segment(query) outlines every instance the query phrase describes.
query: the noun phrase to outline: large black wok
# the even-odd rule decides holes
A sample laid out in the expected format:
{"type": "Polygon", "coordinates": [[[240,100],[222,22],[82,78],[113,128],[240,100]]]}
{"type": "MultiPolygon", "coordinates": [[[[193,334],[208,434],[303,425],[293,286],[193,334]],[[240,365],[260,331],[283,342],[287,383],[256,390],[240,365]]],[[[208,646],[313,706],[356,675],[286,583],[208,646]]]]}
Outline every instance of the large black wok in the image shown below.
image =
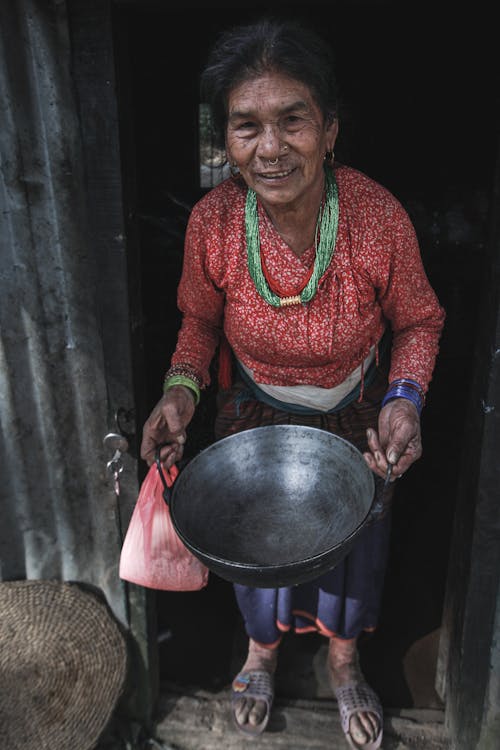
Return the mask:
{"type": "Polygon", "coordinates": [[[192,459],[180,473],[167,499],[176,531],[187,547],[211,570],[226,580],[264,588],[298,584],[315,578],[334,567],[345,557],[368,518],[374,495],[374,479],[360,452],[348,442],[321,429],[292,425],[274,425],[247,430],[227,437],[211,445],[192,459]]]}

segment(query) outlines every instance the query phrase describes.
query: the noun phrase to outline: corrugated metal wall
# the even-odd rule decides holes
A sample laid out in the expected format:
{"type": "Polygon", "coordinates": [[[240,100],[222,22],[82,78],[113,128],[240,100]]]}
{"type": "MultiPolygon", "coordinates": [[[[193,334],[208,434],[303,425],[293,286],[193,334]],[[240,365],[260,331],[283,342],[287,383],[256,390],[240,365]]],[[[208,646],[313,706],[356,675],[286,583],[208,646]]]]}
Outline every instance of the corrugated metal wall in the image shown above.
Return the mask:
{"type": "Polygon", "coordinates": [[[74,53],[66,2],[59,0],[8,0],[0,4],[0,457],[2,522],[0,526],[0,580],[51,579],[80,582],[101,591],[116,617],[129,632],[129,681],[126,712],[142,724],[149,721],[157,689],[154,600],[146,590],[119,580],[118,569],[122,538],[138,494],[137,461],[133,453],[125,455],[119,504],[106,465],[112,454],[102,446],[105,433],[116,428],[116,411],[134,414],[126,249],[124,234],[116,101],[113,85],[113,53],[109,2],[98,3],[92,29],[106,53],[106,64],[81,47],[78,53],[98,68],[89,77],[87,105],[81,104],[72,71],[74,53]],[[94,87],[107,92],[108,109],[103,116],[95,102],[94,87]],[[99,164],[88,155],[97,141],[102,145],[99,164]]]}
{"type": "MultiPolygon", "coordinates": [[[[120,546],[114,493],[101,440],[110,427],[109,385],[105,368],[97,290],[97,263],[88,231],[80,131],[70,72],[70,52],[65,3],[15,0],[2,4],[0,11],[0,150],[1,168],[0,197],[1,311],[0,369],[1,475],[0,492],[2,512],[0,535],[1,577],[5,580],[51,578],[89,582],[102,590],[118,618],[127,623],[126,591],[117,573],[120,546]]],[[[130,392],[130,367],[121,361],[122,389],[130,392]]],[[[135,478],[135,462],[128,458],[127,475],[135,478]]],[[[127,336],[118,326],[116,338],[127,336]]]]}

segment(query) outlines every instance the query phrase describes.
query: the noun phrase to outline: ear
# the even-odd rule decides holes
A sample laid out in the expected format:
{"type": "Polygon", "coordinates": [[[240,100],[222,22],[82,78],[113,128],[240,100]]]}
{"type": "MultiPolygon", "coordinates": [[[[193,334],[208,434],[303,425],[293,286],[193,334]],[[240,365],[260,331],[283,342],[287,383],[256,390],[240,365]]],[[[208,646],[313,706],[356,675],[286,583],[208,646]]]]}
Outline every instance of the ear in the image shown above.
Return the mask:
{"type": "Polygon", "coordinates": [[[327,121],[326,128],[326,150],[332,152],[333,152],[339,129],[339,120],[335,117],[333,117],[327,121]]]}

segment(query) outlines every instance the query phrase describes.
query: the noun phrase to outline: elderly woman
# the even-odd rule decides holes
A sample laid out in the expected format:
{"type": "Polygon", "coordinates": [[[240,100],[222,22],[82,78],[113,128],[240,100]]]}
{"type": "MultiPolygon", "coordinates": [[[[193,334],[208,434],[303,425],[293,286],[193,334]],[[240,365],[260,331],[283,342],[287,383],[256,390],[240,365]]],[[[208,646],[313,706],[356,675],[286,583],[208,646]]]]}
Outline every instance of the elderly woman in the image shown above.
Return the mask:
{"type": "Polygon", "coordinates": [[[209,367],[222,336],[220,367],[228,375],[225,345],[229,344],[235,378],[219,392],[216,438],[260,425],[287,423],[313,425],[337,434],[358,446],[376,477],[379,518],[367,527],[344,562],[318,580],[290,588],[260,589],[238,585],[234,587],[249,639],[248,658],[232,684],[232,712],[239,730],[256,735],[267,726],[273,698],[273,678],[282,633],[317,631],[330,640],[327,667],[346,737],[352,747],[368,750],[381,746],[383,716],[379,699],[364,680],[357,659],[358,636],[376,627],[388,550],[390,515],[380,503],[383,481],[390,466],[393,480],[402,475],[421,454],[420,415],[436,358],[444,314],[427,279],[412,224],[402,206],[387,190],[357,170],[333,161],[338,128],[336,89],[329,47],[313,33],[292,23],[265,21],[225,32],[213,49],[201,82],[234,175],[208,193],[194,206],[186,232],[184,265],[177,298],[183,321],[161,399],[144,425],[141,456],[151,464],[158,445],[166,467],[181,458],[188,426],[203,389],[209,384],[209,367]]]}

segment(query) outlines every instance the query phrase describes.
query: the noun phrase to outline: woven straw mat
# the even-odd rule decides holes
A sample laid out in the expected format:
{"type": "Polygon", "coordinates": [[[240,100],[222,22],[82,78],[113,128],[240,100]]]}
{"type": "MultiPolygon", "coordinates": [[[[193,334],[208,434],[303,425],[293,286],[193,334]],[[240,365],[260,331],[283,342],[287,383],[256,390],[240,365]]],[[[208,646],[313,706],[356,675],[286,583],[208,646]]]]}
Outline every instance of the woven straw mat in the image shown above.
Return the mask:
{"type": "Polygon", "coordinates": [[[112,713],[123,687],[126,669],[126,647],[124,639],[105,605],[95,596],[72,584],[53,581],[16,581],[0,583],[0,750],[89,750],[95,746],[112,713]]]}

